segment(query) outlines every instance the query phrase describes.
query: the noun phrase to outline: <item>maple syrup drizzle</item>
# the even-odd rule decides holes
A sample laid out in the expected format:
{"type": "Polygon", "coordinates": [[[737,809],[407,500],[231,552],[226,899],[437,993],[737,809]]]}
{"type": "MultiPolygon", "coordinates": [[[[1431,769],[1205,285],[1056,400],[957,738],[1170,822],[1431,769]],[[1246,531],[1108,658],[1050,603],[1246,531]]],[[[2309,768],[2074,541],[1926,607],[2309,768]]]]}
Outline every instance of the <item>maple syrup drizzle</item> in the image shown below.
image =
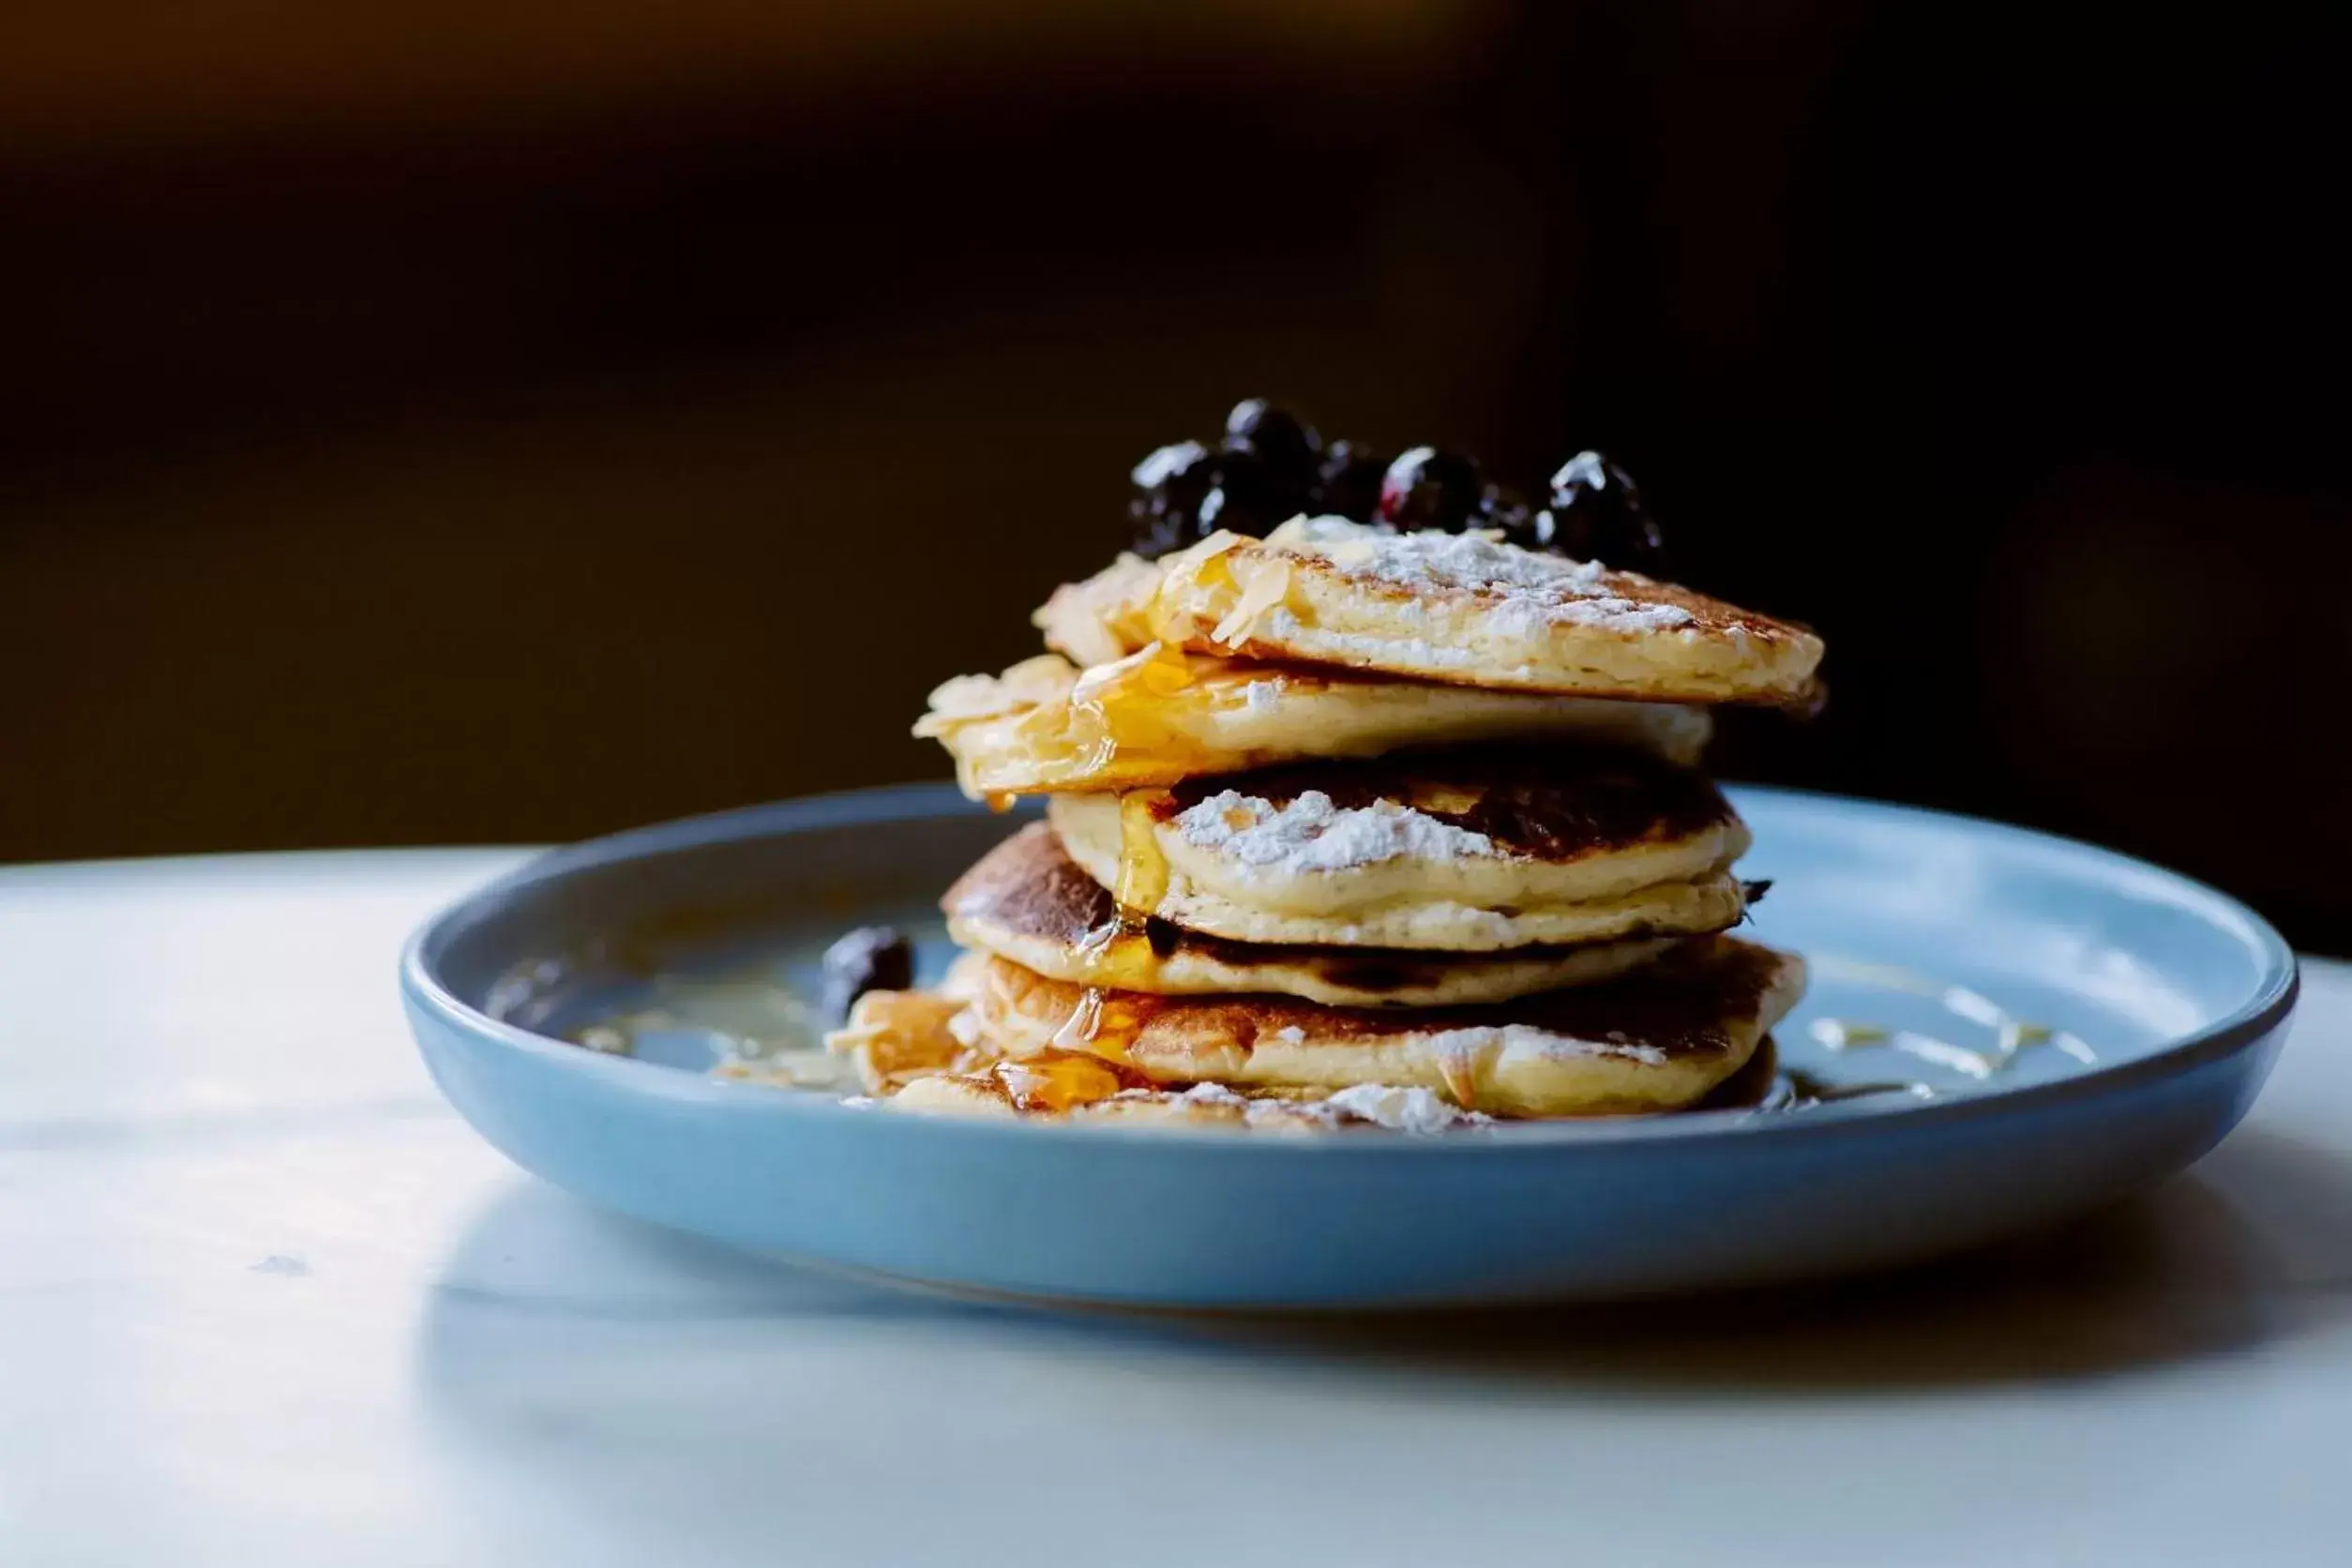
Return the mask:
{"type": "Polygon", "coordinates": [[[1168,862],[1158,841],[1156,809],[1170,796],[1168,791],[1133,791],[1120,796],[1121,854],[1114,897],[1123,912],[1138,922],[1155,912],[1166,897],[1170,878],[1168,862]]]}
{"type": "Polygon", "coordinates": [[[1157,968],[1157,957],[1151,941],[1149,921],[1165,897],[1170,878],[1168,864],[1157,839],[1154,807],[1166,792],[1138,791],[1120,797],[1121,852],[1114,889],[1114,914],[1081,938],[1076,949],[1090,982],[1070,1016],[1051,1038],[1054,1047],[1117,1050],[1118,1044],[1105,1030],[1106,993],[1111,989],[1138,990],[1146,988],[1157,968]]]}
{"type": "Polygon", "coordinates": [[[1100,779],[1117,764],[1193,773],[1217,771],[1218,756],[1186,730],[1185,711],[1205,712],[1229,703],[1229,693],[1244,682],[1203,679],[1215,673],[1214,661],[1199,660],[1166,643],[1153,642],[1123,659],[1082,671],[1062,705],[1057,734],[1033,737],[1048,754],[1042,759],[1048,776],[1064,786],[1100,779]]]}
{"type": "Polygon", "coordinates": [[[1049,1045],[1056,1049],[1069,1050],[1081,1049],[1093,1044],[1101,1034],[1107,991],[1101,987],[1090,986],[1084,988],[1076,1006],[1051,1037],[1049,1045]]]}
{"type": "Polygon", "coordinates": [[[1965,1046],[1917,1031],[1888,1027],[1845,1018],[1817,1018],[1808,1028],[1811,1039],[1832,1052],[1879,1046],[1983,1082],[2008,1070],[2025,1048],[2046,1046],[2085,1065],[2096,1065],[2097,1058],[2089,1046],[2069,1032],[2013,1018],[1976,993],[1952,987],[1944,998],[1950,1010],[1994,1032],[1995,1039],[1989,1048],[1965,1046]]]}
{"type": "MultiPolygon", "coordinates": [[[[1947,1013],[1993,1034],[1988,1046],[1965,1045],[1922,1032],[1840,1017],[1817,1018],[1809,1026],[1810,1038],[1829,1051],[1841,1054],[1853,1048],[1880,1048],[1982,1082],[2007,1072],[2025,1050],[2046,1047],[2087,1067],[2098,1065],[2094,1048],[2071,1032],[2021,1018],[1980,992],[1965,987],[1944,984],[1905,969],[1825,957],[1815,959],[1816,973],[1933,1000],[1947,1013]]],[[[1817,1101],[1887,1093],[1905,1093],[1932,1099],[1938,1091],[1922,1082],[1881,1082],[1837,1088],[1808,1077],[1797,1089],[1804,1100],[1817,1101]]]]}
{"type": "Polygon", "coordinates": [[[1087,1052],[1049,1049],[1029,1058],[998,1060],[975,1076],[992,1092],[1000,1093],[1018,1111],[1061,1115],[1073,1108],[1112,1097],[1126,1089],[1150,1086],[1141,1076],[1087,1052]]]}

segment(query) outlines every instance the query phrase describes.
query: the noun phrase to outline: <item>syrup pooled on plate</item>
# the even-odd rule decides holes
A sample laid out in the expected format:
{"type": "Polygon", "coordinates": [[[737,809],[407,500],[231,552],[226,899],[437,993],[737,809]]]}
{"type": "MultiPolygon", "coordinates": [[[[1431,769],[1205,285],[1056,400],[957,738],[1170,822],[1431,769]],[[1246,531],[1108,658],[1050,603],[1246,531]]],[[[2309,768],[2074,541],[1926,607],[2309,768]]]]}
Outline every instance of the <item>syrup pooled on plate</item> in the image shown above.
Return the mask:
{"type": "Polygon", "coordinates": [[[606,1012],[565,1032],[570,1042],[607,1054],[632,1056],[684,1064],[680,1058],[696,1049],[708,1052],[716,1068],[754,1068],[764,1080],[831,1092],[855,1089],[854,1074],[823,1046],[824,1018],[790,987],[762,974],[722,978],[659,976],[628,1005],[606,1012]]]}
{"type": "Polygon", "coordinates": [[[1943,1013],[1991,1033],[1990,1042],[1971,1046],[1922,1031],[1843,1017],[1817,1017],[1807,1028],[1812,1041],[1835,1054],[1857,1048],[1881,1048],[1983,1082],[2012,1070],[2025,1051],[2044,1047],[2083,1066],[2097,1066],[2098,1056],[2090,1046],[2071,1032],[2023,1018],[1973,988],[1941,983],[1907,970],[1822,956],[1814,961],[1817,973],[1933,1001],[1943,1013]]]}

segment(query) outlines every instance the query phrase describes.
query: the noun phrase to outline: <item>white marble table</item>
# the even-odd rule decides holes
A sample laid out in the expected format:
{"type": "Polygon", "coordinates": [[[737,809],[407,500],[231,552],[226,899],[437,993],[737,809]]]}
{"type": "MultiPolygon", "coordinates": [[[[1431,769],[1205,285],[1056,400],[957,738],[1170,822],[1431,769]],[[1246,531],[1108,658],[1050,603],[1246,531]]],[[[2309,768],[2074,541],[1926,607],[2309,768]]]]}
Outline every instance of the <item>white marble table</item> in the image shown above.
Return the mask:
{"type": "Polygon", "coordinates": [[[2063,1235],[1900,1278],[1729,1302],[1359,1326],[1259,1327],[1029,1314],[885,1292],[711,1247],[599,1214],[513,1169],[442,1107],[410,1048],[394,994],[394,950],[415,920],[513,857],[441,852],[225,859],[0,871],[0,1562],[14,1568],[147,1565],[1146,1564],[1738,1563],[1838,1565],[2352,1563],[2352,968],[2313,962],[2299,1032],[2252,1122],[2192,1173],[2144,1201],[2063,1235]]]}

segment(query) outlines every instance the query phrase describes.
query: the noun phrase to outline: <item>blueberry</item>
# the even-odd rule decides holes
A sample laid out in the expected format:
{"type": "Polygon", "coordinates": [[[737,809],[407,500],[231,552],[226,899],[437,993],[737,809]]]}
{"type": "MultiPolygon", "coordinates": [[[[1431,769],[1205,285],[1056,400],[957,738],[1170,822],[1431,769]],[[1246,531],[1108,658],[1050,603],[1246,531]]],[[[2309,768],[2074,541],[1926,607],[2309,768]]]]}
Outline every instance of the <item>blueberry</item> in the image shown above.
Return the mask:
{"type": "Polygon", "coordinates": [[[1229,447],[1214,456],[1214,483],[1199,504],[1197,528],[1200,537],[1221,529],[1258,537],[1304,509],[1309,494],[1307,486],[1252,450],[1229,447]]]}
{"type": "Polygon", "coordinates": [[[1522,495],[1508,487],[1489,485],[1485,488],[1475,526],[1500,531],[1505,542],[1524,548],[1537,548],[1536,512],[1522,495]]]}
{"type": "Polygon", "coordinates": [[[1274,474],[1302,488],[1312,482],[1322,448],[1318,432],[1291,413],[1262,399],[1252,398],[1236,404],[1226,418],[1225,445],[1229,449],[1244,449],[1256,454],[1274,474]]]}
{"type": "Polygon", "coordinates": [[[1642,509],[1638,490],[1629,474],[1596,451],[1588,450],[1576,455],[1550,478],[1551,505],[1556,511],[1564,511],[1589,501],[1639,515],[1642,509]]]}
{"type": "Polygon", "coordinates": [[[1421,445],[1403,453],[1390,465],[1382,482],[1379,510],[1380,519],[1401,530],[1459,531],[1475,524],[1485,492],[1478,464],[1468,457],[1421,445]]]}
{"type": "Polygon", "coordinates": [[[823,955],[824,992],[823,1004],[828,1017],[845,1018],[857,998],[871,990],[904,990],[912,987],[913,958],[912,944],[902,933],[891,927],[866,927],[852,930],[833,943],[823,955]]]}
{"type": "Polygon", "coordinates": [[[1137,465],[1131,475],[1138,492],[1129,505],[1133,550],[1149,559],[1181,548],[1196,537],[1199,509],[1215,481],[1216,469],[1210,453],[1198,443],[1185,441],[1158,448],[1137,465]]]}
{"type": "Polygon", "coordinates": [[[1537,522],[1547,548],[1578,559],[1598,560],[1621,569],[1654,571],[1663,558],[1663,537],[1656,524],[1645,512],[1636,485],[1626,472],[1593,450],[1575,456],[1551,477],[1549,508],[1537,522]]]}
{"type": "Polygon", "coordinates": [[[1371,522],[1378,514],[1382,482],[1388,461],[1363,445],[1343,440],[1330,443],[1324,450],[1316,489],[1310,500],[1321,514],[1347,518],[1359,522],[1371,522]]]}

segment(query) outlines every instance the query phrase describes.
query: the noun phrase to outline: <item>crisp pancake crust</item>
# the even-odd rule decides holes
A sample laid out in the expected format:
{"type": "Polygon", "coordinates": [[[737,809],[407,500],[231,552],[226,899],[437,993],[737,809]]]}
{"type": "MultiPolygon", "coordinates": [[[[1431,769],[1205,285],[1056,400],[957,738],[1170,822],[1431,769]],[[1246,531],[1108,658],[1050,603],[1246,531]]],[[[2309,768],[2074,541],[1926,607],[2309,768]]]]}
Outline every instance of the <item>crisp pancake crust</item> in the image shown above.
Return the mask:
{"type": "Polygon", "coordinates": [[[1069,858],[1050,826],[1033,822],[1001,844],[962,877],[942,900],[951,936],[962,945],[990,951],[1054,979],[1165,994],[1274,993],[1341,1006],[1423,1007],[1496,1003],[1559,988],[1605,980],[1656,957],[1673,944],[1666,938],[1564,947],[1538,947],[1494,955],[1436,955],[1424,951],[1245,943],[1189,931],[1154,918],[1144,934],[1104,937],[1118,922],[1118,909],[1109,892],[1069,858]]]}
{"type": "Polygon", "coordinates": [[[1260,541],[1223,533],[1166,560],[1146,601],[1139,573],[1121,584],[1119,613],[1097,622],[1102,638],[1114,641],[1139,629],[1166,642],[1206,653],[1333,665],[1469,686],[1677,702],[1754,702],[1803,706],[1814,701],[1822,644],[1809,631],[1673,585],[1507,545],[1480,535],[1397,534],[1335,518],[1300,518],[1260,541]]]}
{"type": "Polygon", "coordinates": [[[1048,1049],[1088,1049],[1160,1083],[1285,1084],[1333,1088],[1373,1083],[1430,1089],[1464,1108],[1514,1116],[1612,1114],[1681,1108],[1700,1099],[1742,1066],[1758,1042],[1802,995],[1803,960],[1756,944],[1717,936],[1694,942],[1609,984],[1557,991],[1496,1006],[1405,1012],[1333,1008],[1268,996],[1187,999],[1098,991],[1046,978],[1000,957],[988,962],[973,1004],[986,1048],[1013,1058],[1048,1049]]]}
{"type": "Polygon", "coordinates": [[[1517,692],[1490,692],[1364,672],[1228,660],[1153,645],[1121,660],[1082,670],[1051,654],[1028,660],[996,676],[961,676],[936,688],[915,734],[939,739],[956,760],[960,784],[974,798],[1146,787],[1310,757],[1370,757],[1403,746],[1462,744],[1509,737],[1575,736],[1642,747],[1681,761],[1696,761],[1712,725],[1700,708],[1517,692]]]}
{"type": "Polygon", "coordinates": [[[1721,930],[1739,920],[1744,906],[1726,867],[1749,846],[1747,831],[1714,786],[1697,773],[1621,747],[1492,746],[1406,754],[1354,764],[1302,764],[1191,782],[1156,794],[1055,797],[1048,813],[1071,857],[1105,885],[1119,888],[1122,867],[1137,856],[1135,808],[1148,813],[1151,846],[1168,871],[1156,904],[1142,912],[1230,940],[1474,951],[1721,930]]]}

